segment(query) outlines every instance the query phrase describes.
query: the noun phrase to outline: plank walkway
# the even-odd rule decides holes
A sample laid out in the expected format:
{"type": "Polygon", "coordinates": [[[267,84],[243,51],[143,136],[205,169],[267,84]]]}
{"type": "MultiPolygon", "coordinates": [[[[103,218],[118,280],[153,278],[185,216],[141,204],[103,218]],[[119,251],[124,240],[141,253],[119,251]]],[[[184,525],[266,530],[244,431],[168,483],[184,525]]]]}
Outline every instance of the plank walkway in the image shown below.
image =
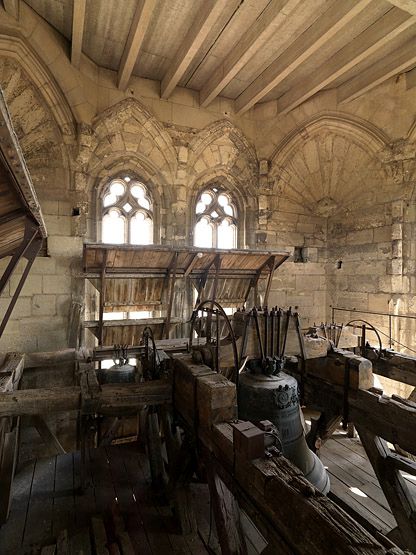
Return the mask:
{"type": "Polygon", "coordinates": [[[0,555],[36,555],[41,552],[39,547],[55,543],[60,532],[68,529],[69,545],[69,555],[83,553],[89,555],[84,546],[89,543],[91,517],[99,515],[103,520],[108,535],[117,534],[114,528],[115,514],[120,516],[133,545],[135,553],[143,555],[186,554],[204,555],[207,551],[198,535],[185,536],[179,534],[170,508],[166,501],[157,497],[150,486],[148,462],[144,453],[134,444],[130,444],[90,450],[87,463],[87,488],[81,496],[79,489],[80,481],[80,453],[72,453],[34,461],[26,464],[16,475],[13,486],[13,501],[8,522],[0,528],[0,555]]]}
{"type": "MultiPolygon", "coordinates": [[[[363,447],[358,438],[349,438],[337,433],[325,443],[320,452],[320,458],[327,468],[330,475],[331,485],[330,497],[340,505],[359,522],[371,532],[375,531],[388,535],[396,526],[396,522],[363,447]]],[[[409,475],[405,476],[406,481],[416,500],[416,484],[409,475]]]]}

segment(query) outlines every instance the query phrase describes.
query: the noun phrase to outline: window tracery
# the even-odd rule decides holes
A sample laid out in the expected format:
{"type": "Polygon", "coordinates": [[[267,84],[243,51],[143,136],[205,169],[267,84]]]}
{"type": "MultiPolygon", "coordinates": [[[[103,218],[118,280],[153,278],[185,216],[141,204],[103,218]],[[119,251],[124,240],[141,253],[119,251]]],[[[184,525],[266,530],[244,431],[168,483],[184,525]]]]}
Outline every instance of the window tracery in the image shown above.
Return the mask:
{"type": "Polygon", "coordinates": [[[204,190],[199,196],[196,205],[196,223],[194,231],[194,246],[210,248],[231,249],[237,247],[237,211],[236,206],[230,193],[221,187],[214,186],[204,190]]]}
{"type": "Polygon", "coordinates": [[[124,178],[118,177],[111,179],[106,188],[102,197],[102,221],[101,238],[103,243],[142,245],[153,243],[153,206],[152,199],[145,185],[137,179],[126,176],[124,178]]]}

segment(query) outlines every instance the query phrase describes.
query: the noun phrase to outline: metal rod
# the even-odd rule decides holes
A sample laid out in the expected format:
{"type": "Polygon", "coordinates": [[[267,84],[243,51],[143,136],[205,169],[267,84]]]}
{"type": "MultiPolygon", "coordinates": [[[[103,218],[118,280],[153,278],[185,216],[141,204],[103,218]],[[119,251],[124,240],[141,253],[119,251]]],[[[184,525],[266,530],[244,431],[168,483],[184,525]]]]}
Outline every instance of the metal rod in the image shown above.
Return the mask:
{"type": "Polygon", "coordinates": [[[270,339],[270,353],[271,357],[274,357],[275,349],[275,344],[274,340],[275,334],[275,310],[273,307],[270,313],[271,326],[270,339]]]}
{"type": "Polygon", "coordinates": [[[362,331],[361,348],[361,352],[363,357],[365,357],[366,351],[365,345],[366,341],[366,327],[364,323],[362,326],[362,331]]]}
{"type": "Polygon", "coordinates": [[[385,312],[368,311],[364,310],[351,309],[336,307],[332,307],[332,311],[354,312],[364,314],[370,314],[383,316],[387,316],[399,318],[414,319],[416,320],[416,315],[413,316],[411,315],[394,314],[385,312]]]}
{"type": "Polygon", "coordinates": [[[277,353],[276,353],[279,358],[281,358],[281,348],[280,343],[281,329],[281,320],[282,312],[280,308],[279,308],[277,312],[277,339],[276,341],[277,353]]]}
{"type": "Polygon", "coordinates": [[[266,361],[265,360],[263,345],[260,330],[258,318],[258,313],[256,308],[253,308],[253,311],[252,311],[255,323],[256,331],[259,343],[260,351],[262,362],[266,361]]]}
{"type": "Polygon", "coordinates": [[[263,310],[264,328],[264,349],[265,357],[267,357],[269,353],[268,352],[268,322],[269,314],[268,312],[267,307],[263,310]]]}
{"type": "Polygon", "coordinates": [[[289,308],[286,314],[287,314],[287,316],[285,324],[285,330],[282,348],[281,355],[281,357],[283,357],[285,352],[287,338],[288,334],[288,330],[291,316],[292,315],[291,311],[291,307],[289,307],[289,308]]]}
{"type": "Polygon", "coordinates": [[[216,310],[216,344],[215,359],[215,363],[216,371],[219,372],[220,370],[219,363],[219,359],[220,339],[220,333],[219,316],[219,312],[220,311],[216,310]]]}
{"type": "Polygon", "coordinates": [[[389,316],[389,348],[392,348],[392,321],[390,313],[389,316]]]}

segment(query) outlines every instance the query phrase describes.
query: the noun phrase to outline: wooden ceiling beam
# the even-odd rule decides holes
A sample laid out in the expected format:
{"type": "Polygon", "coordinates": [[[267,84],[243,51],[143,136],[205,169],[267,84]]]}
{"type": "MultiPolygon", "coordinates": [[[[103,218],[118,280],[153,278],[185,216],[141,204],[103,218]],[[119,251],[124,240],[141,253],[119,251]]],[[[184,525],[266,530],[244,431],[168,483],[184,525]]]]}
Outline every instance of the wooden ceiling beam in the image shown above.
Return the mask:
{"type": "Polygon", "coordinates": [[[18,20],[19,18],[20,0],[3,0],[3,2],[4,8],[7,13],[13,17],[18,20]]]}
{"type": "Polygon", "coordinates": [[[208,106],[221,92],[247,63],[266,43],[270,36],[277,31],[290,15],[302,2],[302,0],[272,0],[268,6],[256,21],[248,32],[244,34],[231,51],[215,70],[207,83],[205,84],[200,93],[200,104],[204,107],[208,106]]]}
{"type": "Polygon", "coordinates": [[[416,16],[409,17],[408,14],[397,8],[393,8],[379,19],[358,37],[335,54],[306,79],[302,83],[300,87],[294,87],[278,100],[278,113],[287,113],[307,100],[315,94],[379,50],[411,26],[416,24],[416,16]]]}
{"type": "Polygon", "coordinates": [[[416,0],[387,0],[389,3],[404,11],[405,11],[412,15],[416,15],[416,0]]]}
{"type": "Polygon", "coordinates": [[[126,43],[120,63],[118,75],[118,88],[124,91],[127,86],[132,73],[147,30],[156,4],[156,0],[139,0],[126,43]]]}
{"type": "Polygon", "coordinates": [[[224,12],[229,0],[206,0],[203,6],[190,26],[189,30],[178,50],[172,63],[162,81],[161,86],[161,97],[167,99],[183,76],[214,25],[224,12]]]}
{"type": "Polygon", "coordinates": [[[301,35],[256,79],[246,89],[235,101],[235,108],[238,115],[245,112],[262,99],[310,57],[327,43],[369,5],[372,0],[343,0],[343,2],[336,2],[308,29],[301,35]]]}
{"type": "Polygon", "coordinates": [[[71,63],[77,68],[79,68],[82,49],[83,38],[85,18],[86,0],[74,0],[73,9],[72,29],[71,52],[71,63]]]}
{"type": "Polygon", "coordinates": [[[396,50],[387,57],[382,59],[360,74],[338,87],[337,91],[338,99],[338,103],[342,104],[352,100],[367,92],[392,77],[403,72],[416,64],[416,48],[413,38],[402,47],[396,50]]]}

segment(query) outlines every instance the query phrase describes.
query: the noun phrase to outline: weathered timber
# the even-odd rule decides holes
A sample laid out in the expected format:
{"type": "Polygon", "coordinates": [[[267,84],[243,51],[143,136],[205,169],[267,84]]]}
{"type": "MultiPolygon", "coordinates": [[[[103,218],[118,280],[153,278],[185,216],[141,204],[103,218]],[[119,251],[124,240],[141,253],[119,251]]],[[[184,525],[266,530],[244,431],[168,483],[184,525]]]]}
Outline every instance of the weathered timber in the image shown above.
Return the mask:
{"type": "Polygon", "coordinates": [[[84,358],[82,352],[79,353],[75,348],[70,348],[59,351],[47,352],[29,353],[25,354],[25,359],[24,368],[37,368],[74,362],[78,359],[84,358]]]}
{"type": "Polygon", "coordinates": [[[147,414],[146,429],[145,428],[146,438],[146,446],[149,463],[152,482],[153,487],[159,489],[163,488],[165,483],[165,476],[162,455],[162,449],[158,413],[153,410],[149,410],[147,414]]]}
{"type": "Polygon", "coordinates": [[[11,391],[18,388],[19,383],[23,373],[24,365],[24,355],[16,353],[8,353],[0,369],[0,393],[11,391]]]}
{"type": "Polygon", "coordinates": [[[65,454],[66,452],[59,440],[56,436],[52,431],[47,423],[42,416],[35,415],[31,417],[31,423],[36,429],[42,439],[47,446],[51,449],[53,453],[60,454],[65,454]]]}
{"type": "MultiPolygon", "coordinates": [[[[328,546],[331,545],[331,555],[352,554],[385,554],[389,551],[333,502],[321,494],[306,480],[301,472],[284,457],[246,461],[238,456],[234,451],[232,427],[227,423],[214,426],[212,437],[212,447],[215,454],[215,469],[223,469],[220,475],[228,487],[232,488],[238,501],[242,491],[256,508],[268,525],[283,538],[293,553],[305,555],[309,554],[328,553],[328,546]],[[300,534],[293,533],[296,530],[303,530],[300,534]]],[[[403,553],[400,549],[395,553],[403,553]]]]}
{"type": "Polygon", "coordinates": [[[349,388],[356,390],[361,389],[366,390],[373,386],[373,375],[371,362],[365,358],[344,350],[338,349],[334,349],[324,358],[316,358],[305,361],[305,372],[310,375],[327,381],[333,384],[344,386],[345,380],[346,367],[348,367],[349,373],[349,388]]]}
{"type": "Polygon", "coordinates": [[[16,467],[19,429],[19,419],[9,419],[12,420],[18,420],[15,422],[11,422],[11,429],[3,433],[1,438],[0,453],[0,525],[6,522],[9,514],[11,499],[11,488],[16,467]]]}
{"type": "Polygon", "coordinates": [[[173,357],[174,363],[173,388],[174,406],[185,420],[189,424],[196,426],[200,425],[208,429],[215,423],[235,418],[237,413],[237,403],[235,386],[223,376],[213,371],[207,366],[194,363],[190,355],[177,355],[173,357]]]}
{"type": "MultiPolygon", "coordinates": [[[[90,359],[96,361],[112,358],[114,346],[100,346],[93,350],[83,349],[78,350],[74,348],[65,349],[60,351],[46,352],[28,353],[24,355],[24,369],[49,367],[50,366],[58,366],[77,361],[82,362],[86,362],[90,359]]],[[[157,348],[161,349],[168,352],[177,352],[186,351],[188,347],[188,338],[180,338],[178,339],[155,340],[157,348]]],[[[127,348],[127,353],[129,357],[134,357],[143,352],[144,346],[139,345],[135,346],[131,346],[127,348]]]]}
{"type": "Polygon", "coordinates": [[[366,357],[373,363],[373,372],[391,379],[410,385],[416,386],[416,357],[403,354],[388,350],[383,351],[381,357],[378,356],[378,352],[370,348],[366,348],[366,357]]]}
{"type": "MultiPolygon", "coordinates": [[[[348,396],[348,405],[349,421],[353,422],[356,426],[362,424],[370,431],[377,435],[411,453],[416,455],[416,409],[389,397],[368,391],[361,390],[355,391],[350,390],[348,396]]],[[[305,402],[308,407],[324,412],[329,410],[331,414],[343,415],[345,398],[343,388],[319,379],[307,379],[305,383],[305,402]]],[[[295,377],[299,374],[294,372],[295,377]]]]}
{"type": "MultiPolygon", "coordinates": [[[[0,417],[11,416],[45,414],[75,410],[80,410],[82,406],[81,388],[77,386],[55,388],[31,389],[0,394],[0,417]]],[[[107,384],[103,385],[97,399],[96,411],[102,414],[114,415],[126,412],[133,412],[140,407],[146,405],[156,405],[171,402],[171,386],[166,380],[157,380],[138,384],[133,383],[125,384],[107,384]]]]}

